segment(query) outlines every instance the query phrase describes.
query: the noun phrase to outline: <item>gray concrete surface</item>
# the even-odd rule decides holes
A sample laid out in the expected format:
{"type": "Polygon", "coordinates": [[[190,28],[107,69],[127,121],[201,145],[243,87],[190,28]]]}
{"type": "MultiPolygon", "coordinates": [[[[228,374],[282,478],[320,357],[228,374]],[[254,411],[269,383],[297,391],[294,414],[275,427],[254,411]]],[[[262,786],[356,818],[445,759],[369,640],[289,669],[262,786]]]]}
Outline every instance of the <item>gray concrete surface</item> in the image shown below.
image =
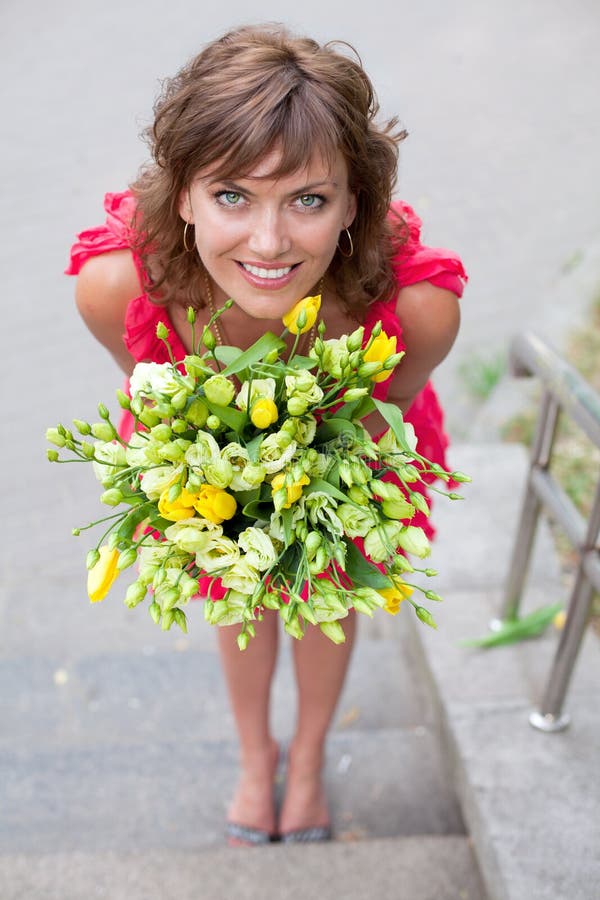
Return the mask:
{"type": "MultiPolygon", "coordinates": [[[[198,879],[209,879],[204,896],[220,896],[218,880],[225,872],[242,896],[242,883],[283,873],[292,898],[303,865],[297,853],[247,857],[237,869],[211,846],[228,779],[233,777],[230,723],[212,661],[211,637],[199,627],[189,640],[163,634],[113,601],[91,609],[84,596],[83,560],[88,541],[70,537],[70,528],[97,515],[97,489],[86,469],[50,467],[45,461],[45,426],[76,416],[93,419],[96,398],[110,403],[119,380],[115,367],[77,319],[72,302],[73,283],[61,275],[73,233],[102,219],[101,195],[125,187],[146,155],[137,135],[148,120],[158,82],[209,39],[240,21],[275,19],[324,39],[342,38],[355,44],[375,81],[385,114],[398,114],[411,134],[402,150],[399,191],[423,215],[427,242],[460,250],[471,276],[459,342],[436,378],[453,435],[466,435],[478,412],[464,386],[459,367],[505,350],[512,333],[535,326],[561,347],[566,331],[581,320],[600,280],[597,146],[600,128],[597,48],[600,14],[595,0],[476,2],[401,4],[375,0],[369,6],[265,0],[251,11],[239,3],[203,8],[184,0],[83,5],[70,0],[5,0],[0,10],[0,72],[4,89],[2,222],[3,330],[6,371],[2,392],[2,461],[4,509],[0,547],[0,662],[2,669],[0,752],[5,800],[0,816],[9,845],[0,856],[2,898],[27,898],[107,896],[196,896],[198,879]],[[186,734],[197,738],[203,718],[213,738],[214,789],[200,815],[209,857],[156,849],[129,857],[59,846],[61,832],[83,841],[81,828],[110,803],[127,819],[118,777],[105,796],[93,784],[111,765],[98,749],[103,739],[118,774],[119,739],[130,774],[136,758],[146,760],[135,809],[149,811],[159,800],[174,803],[185,826],[194,824],[185,764],[199,760],[189,747],[176,762],[176,783],[164,773],[169,747],[151,743],[185,723],[186,734]],[[191,677],[211,686],[191,700],[178,687],[191,677]],[[76,799],[78,772],[89,807],[76,799]],[[34,832],[45,846],[30,854],[34,832]]],[[[502,479],[523,470],[504,448],[489,466],[482,455],[457,454],[457,463],[477,476],[481,499],[447,511],[438,503],[440,567],[448,590],[440,632],[419,631],[426,649],[406,675],[382,633],[381,682],[412,685],[391,708],[381,689],[369,692],[363,671],[372,671],[380,649],[365,641],[341,711],[334,753],[351,744],[364,769],[355,789],[362,805],[357,836],[375,839],[309,850],[318,885],[339,883],[348,897],[365,895],[360,875],[367,871],[370,896],[480,897],[476,868],[464,834],[400,838],[435,818],[435,804],[402,827],[403,784],[386,768],[387,807],[367,791],[379,764],[370,751],[378,730],[399,743],[397,766],[413,782],[419,742],[424,739],[438,779],[444,763],[434,737],[438,718],[422,680],[431,679],[455,768],[455,785],[491,898],[595,898],[598,836],[590,843],[597,757],[597,646],[586,644],[571,695],[572,730],[560,736],[538,736],[526,725],[526,713],[543,677],[549,653],[546,641],[487,654],[455,650],[454,637],[482,631],[499,594],[514,513],[502,479]]],[[[541,548],[535,568],[533,597],[557,597],[557,580],[546,575],[553,554],[541,548]]],[[[289,722],[290,696],[284,669],[278,681],[277,724],[283,735],[289,722]]],[[[338,797],[342,797],[338,757],[331,757],[329,777],[338,797]]],[[[479,437],[488,435],[494,422],[479,420],[479,437]]],[[[170,824],[161,812],[159,834],[167,835],[170,824]]],[[[444,821],[457,823],[451,799],[444,821]]],[[[421,646],[406,636],[402,648],[421,646]]]]}

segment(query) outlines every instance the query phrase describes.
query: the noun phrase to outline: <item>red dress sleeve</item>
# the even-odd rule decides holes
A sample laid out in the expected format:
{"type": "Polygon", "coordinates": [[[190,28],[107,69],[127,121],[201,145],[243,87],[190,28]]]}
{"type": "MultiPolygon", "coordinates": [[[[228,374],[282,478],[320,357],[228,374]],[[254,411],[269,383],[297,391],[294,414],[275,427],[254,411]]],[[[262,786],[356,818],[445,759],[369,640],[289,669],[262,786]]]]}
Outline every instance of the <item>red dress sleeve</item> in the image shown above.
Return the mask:
{"type": "Polygon", "coordinates": [[[394,214],[399,215],[408,228],[408,239],[400,248],[392,263],[399,288],[426,280],[437,286],[451,291],[461,298],[468,277],[460,259],[453,251],[443,248],[433,248],[421,244],[421,220],[409,204],[402,201],[394,201],[391,216],[395,218],[394,214]]]}
{"type": "MultiPolygon", "coordinates": [[[[77,239],[71,248],[69,264],[65,270],[65,274],[78,275],[85,262],[92,257],[115,250],[132,249],[135,235],[133,220],[136,206],[134,197],[130,191],[107,193],[104,199],[104,208],[107,215],[104,224],[87,229],[77,235],[77,239]]],[[[143,284],[141,261],[136,253],[132,251],[135,264],[140,276],[140,283],[143,284]]]]}

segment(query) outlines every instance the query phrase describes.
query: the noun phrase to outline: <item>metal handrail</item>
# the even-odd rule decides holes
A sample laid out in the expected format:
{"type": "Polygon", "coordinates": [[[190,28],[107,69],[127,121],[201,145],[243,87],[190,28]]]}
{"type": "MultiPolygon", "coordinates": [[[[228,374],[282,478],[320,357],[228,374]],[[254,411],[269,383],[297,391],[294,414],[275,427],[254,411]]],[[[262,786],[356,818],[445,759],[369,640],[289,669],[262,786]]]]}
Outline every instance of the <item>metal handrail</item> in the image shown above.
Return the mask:
{"type": "Polygon", "coordinates": [[[562,708],[590,612],[594,589],[600,590],[600,477],[587,523],[549,471],[559,416],[561,412],[573,419],[596,446],[600,448],[600,397],[573,367],[536,334],[526,332],[513,340],[510,355],[511,369],[515,375],[534,375],[542,381],[543,392],[535,436],[531,452],[530,466],[500,616],[501,620],[514,620],[517,616],[541,509],[547,511],[564,530],[578,557],[578,562],[574,585],[568,605],[566,620],[555,655],[540,708],[530,714],[530,723],[541,730],[549,732],[563,730],[571,720],[562,708]]]}

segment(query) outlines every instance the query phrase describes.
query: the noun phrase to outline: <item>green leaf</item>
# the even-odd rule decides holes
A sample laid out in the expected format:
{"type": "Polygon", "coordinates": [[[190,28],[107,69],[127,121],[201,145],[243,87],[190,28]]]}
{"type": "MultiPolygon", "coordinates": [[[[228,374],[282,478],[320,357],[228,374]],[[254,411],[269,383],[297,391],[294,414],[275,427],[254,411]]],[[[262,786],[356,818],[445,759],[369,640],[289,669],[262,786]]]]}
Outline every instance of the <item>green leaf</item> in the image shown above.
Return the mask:
{"type": "Polygon", "coordinates": [[[481,638],[464,640],[460,642],[460,646],[473,647],[490,647],[503,645],[538,636],[552,621],[554,617],[562,608],[562,603],[556,603],[551,605],[542,607],[514,621],[505,621],[500,629],[481,638]]]}
{"type": "Polygon", "coordinates": [[[253,462],[257,462],[260,447],[264,439],[264,435],[259,433],[254,439],[247,443],[245,448],[249,455],[250,460],[253,462]]]}
{"type": "Polygon", "coordinates": [[[390,588],[392,585],[390,579],[379,570],[373,563],[369,562],[352,541],[344,539],[346,546],[346,563],[345,572],[352,581],[354,586],[362,586],[374,588],[376,590],[390,588]]]}
{"type": "Polygon", "coordinates": [[[288,509],[282,509],[281,513],[285,542],[286,546],[290,546],[293,541],[292,519],[293,511],[291,507],[288,509]]]}
{"type": "Polygon", "coordinates": [[[392,430],[401,448],[408,453],[412,452],[405,435],[404,422],[401,410],[394,404],[382,401],[372,398],[373,402],[375,406],[392,430]]]}
{"type": "Polygon", "coordinates": [[[205,397],[204,399],[207,406],[212,414],[216,415],[219,419],[236,432],[236,436],[240,434],[249,420],[247,414],[231,406],[223,406],[209,402],[205,397]]]}
{"type": "Polygon", "coordinates": [[[242,352],[241,348],[227,345],[217,345],[214,350],[216,358],[227,366],[233,363],[238,359],[242,352]]]}
{"type": "Polygon", "coordinates": [[[336,487],[323,479],[313,478],[307,487],[303,491],[304,495],[309,495],[315,492],[323,492],[342,502],[347,502],[348,498],[346,494],[345,494],[336,487]]]}
{"type": "Polygon", "coordinates": [[[240,354],[223,370],[221,374],[227,376],[235,374],[257,362],[273,350],[283,350],[287,344],[271,332],[267,332],[244,352],[240,354]]]}
{"type": "Polygon", "coordinates": [[[147,518],[157,509],[153,502],[149,501],[138,506],[132,508],[121,523],[117,531],[118,540],[130,540],[137,526],[147,518]]]}
{"type": "Polygon", "coordinates": [[[325,418],[319,426],[316,433],[316,442],[321,443],[335,439],[344,434],[349,436],[350,440],[354,441],[356,438],[356,430],[353,424],[346,419],[332,417],[330,418],[325,418]]]}

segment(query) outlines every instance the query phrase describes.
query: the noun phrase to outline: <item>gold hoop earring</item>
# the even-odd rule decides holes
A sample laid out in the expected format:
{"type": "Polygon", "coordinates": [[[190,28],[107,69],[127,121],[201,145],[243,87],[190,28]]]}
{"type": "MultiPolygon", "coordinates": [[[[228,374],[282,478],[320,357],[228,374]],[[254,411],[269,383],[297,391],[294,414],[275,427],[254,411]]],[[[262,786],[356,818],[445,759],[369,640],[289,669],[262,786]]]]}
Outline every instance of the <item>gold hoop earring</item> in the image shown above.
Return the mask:
{"type": "Polygon", "coordinates": [[[195,244],[194,242],[190,248],[187,243],[188,237],[188,229],[192,223],[186,222],[184,227],[183,234],[183,242],[184,248],[188,253],[193,251],[195,248],[195,244]]]}
{"type": "Polygon", "coordinates": [[[352,237],[347,227],[344,229],[348,239],[350,247],[350,251],[351,252],[347,253],[342,250],[340,246],[339,240],[338,238],[337,248],[340,253],[343,257],[348,259],[352,257],[354,253],[354,247],[352,237]]]}

